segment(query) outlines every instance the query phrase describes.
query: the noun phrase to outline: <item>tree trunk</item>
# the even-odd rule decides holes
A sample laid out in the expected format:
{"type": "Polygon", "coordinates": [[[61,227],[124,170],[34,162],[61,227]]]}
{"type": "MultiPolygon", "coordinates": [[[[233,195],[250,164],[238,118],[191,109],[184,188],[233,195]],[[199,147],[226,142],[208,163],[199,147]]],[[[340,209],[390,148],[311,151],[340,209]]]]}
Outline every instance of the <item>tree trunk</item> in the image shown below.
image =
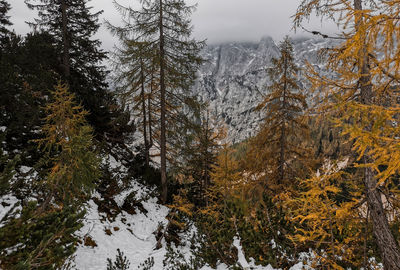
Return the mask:
{"type": "Polygon", "coordinates": [[[365,168],[365,176],[364,183],[366,187],[367,191],[367,200],[370,212],[371,219],[373,223],[373,231],[382,256],[383,261],[384,269],[391,270],[400,270],[400,255],[397,241],[396,240],[391,232],[386,214],[385,214],[380,192],[376,189],[377,183],[376,179],[375,179],[373,170],[370,168],[365,168]]]}
{"type": "Polygon", "coordinates": [[[153,145],[153,139],[152,130],[152,126],[151,105],[151,99],[153,92],[153,78],[154,80],[153,74],[154,70],[153,68],[152,72],[150,84],[150,92],[147,99],[148,103],[148,119],[149,137],[149,150],[153,145]]]}
{"type": "Polygon", "coordinates": [[[287,102],[286,98],[287,82],[287,60],[285,57],[284,62],[284,74],[285,78],[283,88],[283,98],[282,105],[283,115],[281,132],[280,136],[280,150],[279,169],[279,173],[278,184],[279,186],[283,184],[284,178],[285,177],[284,172],[285,159],[286,135],[286,110],[287,106],[286,102],[287,102]]]}
{"type": "Polygon", "coordinates": [[[161,150],[160,154],[161,162],[161,174],[162,196],[162,202],[166,204],[167,198],[167,185],[166,162],[166,102],[165,97],[166,93],[165,78],[165,56],[164,45],[163,12],[163,1],[159,0],[160,10],[160,20],[159,24],[160,30],[160,53],[159,51],[160,59],[160,92],[161,122],[161,131],[160,146],[161,150]]]}
{"type": "Polygon", "coordinates": [[[209,131],[209,112],[207,109],[206,114],[206,116],[204,140],[205,145],[203,147],[203,154],[205,159],[204,162],[203,166],[204,182],[204,187],[203,194],[206,208],[208,205],[208,199],[207,192],[209,185],[209,170],[208,172],[209,164],[208,155],[209,145],[208,143],[210,138],[209,131]]]}
{"type": "MultiPolygon", "coordinates": [[[[384,268],[387,270],[400,270],[400,254],[398,244],[390,229],[388,219],[384,210],[381,194],[377,188],[377,182],[375,173],[373,169],[367,166],[364,170],[364,184],[366,188],[366,196],[372,222],[373,222],[373,232],[382,256],[384,268]]],[[[361,70],[360,86],[360,100],[362,104],[373,104],[373,95],[370,71],[368,64],[367,52],[365,50],[360,58],[359,66],[361,70]]],[[[362,0],[354,0],[354,6],[355,10],[362,10],[362,0]]],[[[373,162],[371,158],[368,154],[367,150],[364,159],[365,164],[373,162]]],[[[362,22],[362,17],[356,17],[356,28],[359,27],[362,22]]],[[[367,127],[367,129],[371,129],[371,127],[367,127]]]]}
{"type": "Polygon", "coordinates": [[[70,58],[69,51],[70,47],[67,29],[67,5],[65,0],[61,1],[62,19],[62,29],[63,49],[63,54],[62,63],[64,71],[64,74],[67,79],[70,77],[70,58]]]}
{"type": "Polygon", "coordinates": [[[146,166],[149,167],[150,158],[149,155],[149,146],[147,136],[147,128],[146,109],[145,89],[144,83],[145,85],[145,81],[143,69],[143,62],[141,62],[141,98],[142,104],[143,124],[143,132],[145,148],[145,152],[146,166]]]}

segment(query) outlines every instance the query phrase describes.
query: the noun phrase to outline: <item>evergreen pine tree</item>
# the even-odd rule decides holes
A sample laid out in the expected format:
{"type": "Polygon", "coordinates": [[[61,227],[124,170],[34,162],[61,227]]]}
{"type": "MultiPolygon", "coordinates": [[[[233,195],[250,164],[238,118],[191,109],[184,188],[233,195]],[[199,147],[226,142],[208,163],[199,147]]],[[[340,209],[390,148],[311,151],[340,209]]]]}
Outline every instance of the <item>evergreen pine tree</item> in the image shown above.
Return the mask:
{"type": "Polygon", "coordinates": [[[101,141],[105,140],[107,136],[109,142],[114,143],[128,131],[132,131],[127,126],[127,121],[116,122],[124,118],[123,113],[118,107],[118,105],[112,95],[107,89],[106,77],[107,73],[102,63],[106,58],[106,53],[100,49],[100,41],[93,38],[99,27],[98,23],[100,12],[92,13],[87,1],[83,0],[53,0],[49,1],[45,0],[27,0],[26,2],[29,8],[39,11],[39,18],[29,24],[34,28],[42,30],[50,34],[54,38],[53,45],[57,49],[58,53],[56,59],[59,59],[59,72],[57,73],[70,87],[84,107],[91,113],[87,115],[89,123],[93,126],[96,138],[101,141]]]}
{"type": "Polygon", "coordinates": [[[208,205],[208,191],[211,185],[211,176],[213,165],[215,165],[217,158],[217,154],[220,147],[219,143],[224,137],[225,133],[217,127],[211,118],[209,110],[205,108],[200,117],[200,124],[195,133],[196,134],[193,146],[190,150],[194,152],[193,158],[189,159],[189,164],[193,169],[193,174],[195,181],[194,189],[197,201],[196,206],[204,206],[208,205]]]}
{"type": "Polygon", "coordinates": [[[44,210],[36,201],[31,201],[23,205],[22,210],[18,210],[12,214],[0,229],[0,266],[2,269],[19,270],[27,270],[34,269],[47,270],[51,269],[53,270],[62,268],[66,261],[76,250],[78,239],[74,233],[82,227],[81,221],[84,215],[83,211],[77,207],[72,205],[66,205],[59,207],[54,206],[44,210]]]}
{"type": "Polygon", "coordinates": [[[144,42],[148,44],[146,51],[151,51],[156,52],[156,60],[157,66],[155,67],[156,77],[158,81],[157,90],[159,92],[160,128],[159,144],[160,148],[161,168],[162,200],[167,201],[167,146],[168,142],[167,133],[167,126],[172,123],[177,111],[181,110],[189,89],[193,82],[197,69],[203,60],[199,57],[199,52],[204,45],[204,42],[199,42],[191,38],[192,29],[190,25],[190,14],[194,11],[194,6],[187,6],[183,0],[146,0],[142,2],[142,10],[135,10],[124,7],[116,3],[117,8],[130,20],[125,20],[126,25],[119,27],[114,27],[114,33],[123,38],[128,37],[137,42],[144,42]]]}
{"type": "MultiPolygon", "coordinates": [[[[5,154],[1,146],[0,148],[0,196],[2,196],[8,193],[10,189],[11,184],[11,180],[15,173],[15,166],[19,159],[19,156],[16,156],[12,159],[10,159],[9,155],[5,154]]],[[[3,138],[3,134],[0,130],[0,142],[3,141],[2,136],[3,138]]]]}
{"type": "Polygon", "coordinates": [[[48,94],[47,89],[50,89],[57,82],[54,78],[54,72],[57,66],[56,53],[54,49],[51,45],[52,39],[48,34],[28,34],[25,38],[15,35],[11,35],[7,42],[4,41],[0,55],[0,79],[2,83],[0,85],[0,112],[2,116],[0,119],[0,126],[8,127],[5,129],[3,148],[9,153],[11,158],[18,151],[21,155],[21,162],[27,166],[33,166],[41,156],[32,140],[37,139],[41,136],[38,131],[42,121],[43,116],[41,108],[45,102],[44,96],[48,94]]]}
{"type": "Polygon", "coordinates": [[[39,18],[28,24],[37,29],[41,29],[52,35],[56,40],[56,46],[62,50],[62,64],[64,79],[70,80],[69,76],[76,77],[80,73],[85,77],[87,86],[92,86],[87,91],[104,88],[104,68],[99,65],[106,57],[106,53],[99,49],[100,41],[91,39],[99,28],[98,17],[102,12],[91,13],[91,8],[87,6],[87,2],[83,0],[63,0],[59,1],[27,0],[26,2],[29,8],[39,11],[39,18]]]}
{"type": "Polygon", "coordinates": [[[117,253],[115,262],[113,262],[109,257],[107,260],[107,270],[128,270],[130,265],[130,263],[128,259],[124,255],[124,253],[119,250],[121,249],[117,249],[117,253]]]}
{"type": "Polygon", "coordinates": [[[211,175],[214,166],[216,162],[221,140],[225,139],[226,133],[224,129],[219,128],[217,123],[213,120],[208,109],[208,104],[201,104],[194,101],[196,108],[191,111],[198,111],[193,116],[184,115],[182,120],[178,121],[182,124],[173,129],[169,138],[172,146],[169,155],[170,158],[171,172],[178,180],[181,184],[185,184],[191,202],[198,207],[205,207],[208,203],[208,189],[212,186],[211,175]]]}
{"type": "Polygon", "coordinates": [[[11,7],[9,3],[5,0],[1,0],[0,3],[0,44],[2,41],[9,32],[9,31],[7,28],[7,27],[12,25],[12,24],[9,20],[9,16],[7,16],[8,11],[12,8],[11,7]]]}

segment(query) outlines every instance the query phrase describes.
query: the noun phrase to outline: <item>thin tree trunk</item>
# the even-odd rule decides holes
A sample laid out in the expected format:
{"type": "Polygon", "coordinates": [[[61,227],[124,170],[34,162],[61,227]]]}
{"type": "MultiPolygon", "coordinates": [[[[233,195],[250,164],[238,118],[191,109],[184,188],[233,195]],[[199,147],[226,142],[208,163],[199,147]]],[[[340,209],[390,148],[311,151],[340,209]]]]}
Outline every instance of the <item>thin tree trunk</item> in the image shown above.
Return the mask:
{"type": "MultiPolygon", "coordinates": [[[[371,218],[373,225],[373,231],[382,256],[384,268],[387,270],[400,270],[400,254],[398,244],[390,229],[388,219],[384,210],[381,195],[377,188],[377,182],[374,170],[370,167],[366,167],[364,170],[364,184],[366,188],[366,196],[371,218]]],[[[360,77],[360,86],[361,94],[360,92],[361,103],[366,104],[373,104],[373,95],[370,71],[368,64],[367,52],[365,51],[361,54],[359,66],[363,75],[360,77]]],[[[360,11],[363,9],[362,4],[362,0],[354,0],[354,9],[360,11]]],[[[367,164],[372,162],[372,158],[368,154],[368,150],[363,158],[365,163],[367,164]]],[[[356,15],[355,23],[358,28],[362,22],[360,15],[356,15]]],[[[367,129],[371,129],[371,127],[367,127],[367,129]]]]}
{"type": "Polygon", "coordinates": [[[363,255],[363,265],[364,269],[368,269],[368,258],[367,251],[368,235],[369,217],[369,207],[367,207],[367,212],[365,220],[365,229],[364,238],[363,255]]]}
{"type": "Polygon", "coordinates": [[[165,97],[166,93],[165,78],[165,61],[164,40],[163,17],[163,1],[161,0],[159,1],[160,9],[160,20],[159,24],[160,30],[160,92],[161,98],[160,96],[161,118],[161,132],[160,145],[161,151],[160,155],[161,161],[161,174],[162,196],[162,202],[166,204],[167,198],[167,185],[166,162],[166,102],[165,97]]]}
{"type": "Polygon", "coordinates": [[[69,53],[70,47],[67,29],[67,5],[65,0],[61,1],[62,19],[62,29],[63,49],[63,56],[62,61],[64,72],[65,77],[68,79],[70,76],[70,57],[69,53]]]}
{"type": "Polygon", "coordinates": [[[285,121],[283,121],[280,137],[280,153],[279,168],[279,172],[278,185],[279,185],[283,184],[284,178],[284,163],[285,141],[285,121]]]}
{"type": "Polygon", "coordinates": [[[145,89],[144,82],[145,84],[145,81],[143,69],[143,62],[141,62],[141,98],[142,104],[143,124],[143,132],[145,148],[145,152],[146,166],[149,167],[150,160],[149,153],[149,145],[147,135],[147,128],[146,109],[145,89]]]}
{"type": "Polygon", "coordinates": [[[285,128],[286,120],[286,103],[287,77],[287,60],[285,57],[284,61],[285,65],[284,66],[284,73],[285,79],[284,77],[283,95],[283,99],[282,104],[283,108],[283,115],[281,132],[280,136],[280,151],[279,170],[279,174],[278,185],[282,185],[284,180],[285,175],[284,174],[285,157],[286,135],[286,126],[285,128]]]}
{"type": "Polygon", "coordinates": [[[154,70],[152,70],[152,72],[150,84],[150,92],[147,99],[148,103],[148,119],[149,137],[149,149],[153,146],[153,142],[152,125],[151,107],[151,99],[153,92],[153,78],[154,80],[153,74],[154,70]]]}
{"type": "Polygon", "coordinates": [[[204,166],[203,170],[204,176],[204,180],[205,184],[203,193],[204,195],[205,206],[207,207],[208,205],[208,199],[207,192],[209,185],[209,173],[208,168],[209,166],[208,153],[209,131],[209,112],[207,109],[206,114],[205,132],[204,143],[206,144],[204,147],[204,152],[203,152],[205,159],[203,166],[204,166]]]}

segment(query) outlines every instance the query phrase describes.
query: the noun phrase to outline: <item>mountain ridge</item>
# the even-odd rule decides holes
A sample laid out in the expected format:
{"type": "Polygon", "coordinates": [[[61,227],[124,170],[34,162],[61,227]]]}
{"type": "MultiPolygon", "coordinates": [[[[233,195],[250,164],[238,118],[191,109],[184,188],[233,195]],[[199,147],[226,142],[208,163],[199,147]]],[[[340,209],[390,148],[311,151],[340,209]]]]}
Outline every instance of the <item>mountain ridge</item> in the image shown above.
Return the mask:
{"type": "MultiPolygon", "coordinates": [[[[193,93],[201,98],[200,100],[208,102],[211,112],[218,123],[225,123],[228,128],[228,138],[233,144],[255,135],[265,112],[254,110],[262,100],[264,95],[268,93],[269,80],[267,70],[272,65],[272,58],[279,58],[278,44],[270,36],[263,36],[258,43],[246,42],[232,42],[206,46],[201,55],[206,61],[199,70],[197,79],[193,88],[193,93]]],[[[326,39],[308,38],[292,38],[295,60],[300,69],[304,67],[306,61],[322,70],[323,66],[318,59],[318,51],[323,48],[331,47],[335,42],[326,39]]],[[[299,84],[305,85],[303,74],[299,73],[299,84]]]]}

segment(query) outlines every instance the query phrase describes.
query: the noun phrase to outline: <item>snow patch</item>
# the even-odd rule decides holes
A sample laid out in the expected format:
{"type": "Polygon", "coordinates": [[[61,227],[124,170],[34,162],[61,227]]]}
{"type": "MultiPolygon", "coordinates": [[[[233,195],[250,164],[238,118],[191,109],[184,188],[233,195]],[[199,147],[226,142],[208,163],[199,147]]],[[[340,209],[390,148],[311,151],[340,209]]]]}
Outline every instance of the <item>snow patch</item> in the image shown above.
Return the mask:
{"type": "Polygon", "coordinates": [[[9,211],[13,209],[16,203],[18,203],[18,199],[14,196],[10,194],[3,196],[0,200],[0,228],[4,226],[4,225],[2,221],[5,216],[9,213],[9,211]]]}
{"type": "MultiPolygon", "coordinates": [[[[117,253],[118,248],[121,250],[130,262],[130,269],[137,269],[147,258],[154,257],[154,267],[151,269],[163,269],[163,262],[166,252],[164,243],[162,248],[158,250],[155,249],[157,242],[153,232],[157,230],[159,224],[167,225],[167,221],[166,217],[169,211],[167,207],[158,204],[156,198],[151,198],[146,201],[142,202],[144,207],[148,212],[147,214],[141,213],[134,215],[130,215],[124,212],[116,217],[115,221],[110,221],[104,216],[98,212],[98,208],[94,201],[90,200],[87,207],[87,213],[84,222],[85,225],[81,229],[78,234],[83,240],[89,236],[96,243],[96,247],[85,246],[84,243],[80,244],[75,255],[75,269],[96,270],[106,269],[107,262],[107,258],[114,260],[117,253]]],[[[121,204],[126,196],[140,186],[135,186],[134,188],[121,194],[117,199],[117,203],[121,204]]]]}

